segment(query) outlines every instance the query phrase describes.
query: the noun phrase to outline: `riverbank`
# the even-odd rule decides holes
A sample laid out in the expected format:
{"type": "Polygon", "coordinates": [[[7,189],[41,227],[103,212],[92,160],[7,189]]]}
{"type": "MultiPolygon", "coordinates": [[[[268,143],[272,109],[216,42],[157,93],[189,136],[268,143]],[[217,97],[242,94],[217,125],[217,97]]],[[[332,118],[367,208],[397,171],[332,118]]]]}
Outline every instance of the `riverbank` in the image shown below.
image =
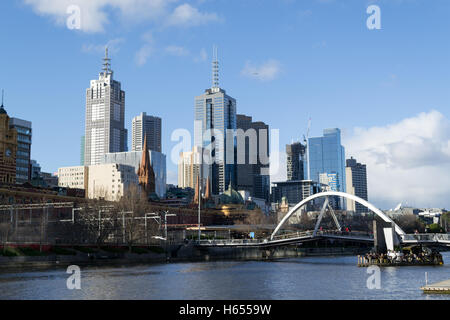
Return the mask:
{"type": "MultiPolygon", "coordinates": [[[[39,255],[34,249],[33,255],[0,256],[0,270],[16,270],[45,269],[57,267],[66,267],[70,265],[89,266],[117,266],[141,264],[154,264],[172,262],[193,262],[230,260],[241,261],[267,261],[280,259],[313,256],[352,256],[365,253],[368,249],[354,248],[305,248],[294,246],[279,247],[270,249],[256,248],[199,248],[189,243],[187,244],[171,245],[166,248],[158,247],[138,247],[129,252],[129,247],[85,248],[76,250],[72,247],[68,248],[48,249],[39,255]],[[66,254],[57,254],[52,252],[63,252],[66,254]]],[[[29,249],[19,249],[15,250],[31,253],[29,249]]]]}

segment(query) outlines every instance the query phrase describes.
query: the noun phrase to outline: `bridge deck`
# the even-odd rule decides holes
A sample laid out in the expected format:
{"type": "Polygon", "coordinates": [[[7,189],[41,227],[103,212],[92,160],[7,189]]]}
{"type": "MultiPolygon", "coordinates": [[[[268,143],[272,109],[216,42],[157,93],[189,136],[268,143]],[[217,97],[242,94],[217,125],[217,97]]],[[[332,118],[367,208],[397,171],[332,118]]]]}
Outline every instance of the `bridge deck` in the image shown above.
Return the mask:
{"type": "MultiPolygon", "coordinates": [[[[373,235],[365,232],[351,231],[353,232],[331,231],[319,231],[314,235],[313,231],[298,232],[279,235],[272,238],[274,239],[241,239],[219,240],[207,240],[197,241],[196,245],[201,246],[214,247],[263,247],[287,245],[322,239],[331,239],[366,243],[374,241],[373,235]]],[[[428,244],[444,246],[450,246],[450,238],[449,234],[408,234],[401,237],[401,243],[406,245],[421,244],[428,244]]]]}

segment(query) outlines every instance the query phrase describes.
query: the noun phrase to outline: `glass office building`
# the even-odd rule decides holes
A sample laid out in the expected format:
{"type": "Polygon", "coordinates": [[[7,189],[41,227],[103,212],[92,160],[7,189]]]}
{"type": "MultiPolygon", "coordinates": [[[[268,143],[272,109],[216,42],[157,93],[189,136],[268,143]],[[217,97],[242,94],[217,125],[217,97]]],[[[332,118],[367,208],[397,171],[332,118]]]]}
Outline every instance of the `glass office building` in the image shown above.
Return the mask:
{"type": "Polygon", "coordinates": [[[336,191],[346,192],[346,187],[345,170],[346,166],[345,157],[345,149],[341,144],[341,133],[340,129],[335,128],[331,129],[325,129],[322,137],[309,138],[308,143],[309,171],[311,180],[319,182],[321,173],[330,176],[332,175],[335,179],[333,186],[336,191]]]}
{"type": "Polygon", "coordinates": [[[236,187],[236,167],[234,163],[234,159],[226,159],[231,156],[226,151],[232,151],[231,157],[234,157],[234,148],[236,145],[236,140],[233,136],[233,141],[229,141],[227,146],[227,129],[236,130],[236,100],[226,94],[225,90],[218,88],[206,89],[204,94],[195,98],[195,115],[194,144],[203,148],[211,147],[211,157],[217,160],[209,167],[209,175],[211,179],[212,190],[213,194],[220,194],[226,191],[230,183],[236,187]],[[225,150],[226,146],[233,150],[225,150]],[[206,133],[210,130],[210,135],[206,133]]]}

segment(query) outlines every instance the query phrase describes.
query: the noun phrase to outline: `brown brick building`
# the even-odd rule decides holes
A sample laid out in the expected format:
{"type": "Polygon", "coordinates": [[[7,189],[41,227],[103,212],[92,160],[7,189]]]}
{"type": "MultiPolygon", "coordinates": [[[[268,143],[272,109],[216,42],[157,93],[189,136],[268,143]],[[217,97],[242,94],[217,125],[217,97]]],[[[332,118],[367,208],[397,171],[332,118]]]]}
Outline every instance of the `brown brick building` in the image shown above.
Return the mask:
{"type": "Polygon", "coordinates": [[[14,184],[16,181],[16,165],[17,143],[17,133],[16,129],[10,127],[10,119],[2,103],[0,110],[0,183],[5,183],[14,184]]]}

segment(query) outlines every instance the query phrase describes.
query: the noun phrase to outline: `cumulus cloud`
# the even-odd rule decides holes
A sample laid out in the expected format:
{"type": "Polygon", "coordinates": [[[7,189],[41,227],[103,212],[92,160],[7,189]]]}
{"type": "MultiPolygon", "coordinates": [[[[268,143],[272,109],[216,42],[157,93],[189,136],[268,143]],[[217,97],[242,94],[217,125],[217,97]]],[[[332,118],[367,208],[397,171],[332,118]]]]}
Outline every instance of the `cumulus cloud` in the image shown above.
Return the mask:
{"type": "Polygon", "coordinates": [[[245,66],[241,72],[241,74],[247,77],[255,79],[262,81],[269,81],[273,80],[280,74],[281,70],[281,62],[272,59],[267,61],[260,65],[255,65],[248,61],[245,66]]]}
{"type": "Polygon", "coordinates": [[[391,208],[400,202],[419,207],[445,207],[450,208],[450,120],[439,112],[434,110],[427,113],[421,113],[414,117],[405,119],[399,122],[382,127],[362,128],[355,128],[349,137],[344,137],[344,141],[347,151],[347,157],[353,156],[360,162],[367,164],[368,178],[369,200],[379,206],[385,208],[391,208]]]}
{"type": "Polygon", "coordinates": [[[215,13],[202,13],[197,9],[187,4],[180,5],[172,11],[171,5],[179,0],[23,0],[25,4],[31,6],[34,11],[38,14],[51,17],[59,25],[65,25],[69,15],[67,11],[70,6],[78,6],[81,14],[81,31],[88,32],[102,32],[109,23],[111,16],[117,16],[122,20],[128,23],[135,23],[148,20],[164,24],[184,26],[188,25],[198,25],[219,19],[215,13]]]}
{"type": "Polygon", "coordinates": [[[206,24],[210,22],[217,22],[221,20],[216,13],[202,13],[196,8],[188,4],[182,4],[175,8],[173,12],[168,18],[166,24],[168,26],[195,26],[202,25],[206,24]]]}

